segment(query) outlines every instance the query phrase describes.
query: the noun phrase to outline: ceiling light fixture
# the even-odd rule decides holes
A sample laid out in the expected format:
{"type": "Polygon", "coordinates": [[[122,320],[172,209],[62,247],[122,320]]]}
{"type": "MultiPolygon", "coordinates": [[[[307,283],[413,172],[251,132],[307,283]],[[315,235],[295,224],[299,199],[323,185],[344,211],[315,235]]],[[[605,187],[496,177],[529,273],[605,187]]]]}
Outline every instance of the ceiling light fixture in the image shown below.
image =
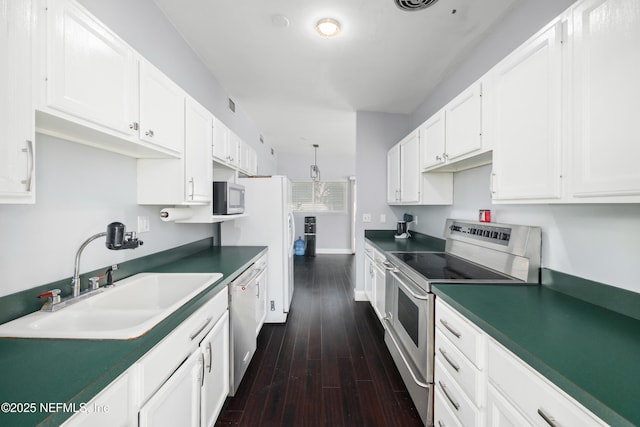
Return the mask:
{"type": "Polygon", "coordinates": [[[336,20],[332,18],[323,18],[317,22],[316,26],[316,30],[319,35],[324,38],[329,38],[337,36],[340,33],[341,29],[340,23],[336,20]]]}
{"type": "Polygon", "coordinates": [[[310,166],[310,176],[313,181],[320,181],[320,171],[318,166],[317,165],[317,148],[320,146],[317,144],[313,144],[314,150],[314,164],[310,166]]]}

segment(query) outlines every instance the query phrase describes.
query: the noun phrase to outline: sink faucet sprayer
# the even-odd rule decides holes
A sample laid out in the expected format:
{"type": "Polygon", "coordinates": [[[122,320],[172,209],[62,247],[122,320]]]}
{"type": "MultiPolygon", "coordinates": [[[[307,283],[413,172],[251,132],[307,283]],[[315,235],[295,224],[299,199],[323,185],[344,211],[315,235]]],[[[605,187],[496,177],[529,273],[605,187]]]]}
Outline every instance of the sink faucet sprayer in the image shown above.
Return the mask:
{"type": "Polygon", "coordinates": [[[107,236],[105,244],[107,248],[111,250],[130,249],[134,249],[143,244],[143,242],[137,239],[135,232],[126,232],[126,226],[119,222],[112,222],[107,227],[107,231],[93,235],[84,241],[76,253],[74,268],[74,274],[72,280],[72,289],[73,297],[78,297],[80,294],[80,281],[79,274],[80,259],[82,252],[89,243],[101,237],[107,236]]]}

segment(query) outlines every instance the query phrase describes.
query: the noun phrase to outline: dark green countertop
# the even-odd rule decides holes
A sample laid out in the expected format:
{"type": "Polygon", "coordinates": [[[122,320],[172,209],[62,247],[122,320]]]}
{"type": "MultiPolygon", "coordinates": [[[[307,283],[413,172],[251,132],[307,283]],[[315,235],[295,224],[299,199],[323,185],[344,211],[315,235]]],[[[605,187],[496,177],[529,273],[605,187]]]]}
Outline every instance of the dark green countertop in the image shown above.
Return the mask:
{"type": "Polygon", "coordinates": [[[384,252],[401,251],[411,252],[426,251],[444,251],[445,245],[445,240],[437,238],[416,232],[411,232],[411,237],[407,239],[394,239],[395,230],[365,230],[365,239],[379,250],[384,252]]]}
{"type": "Polygon", "coordinates": [[[552,290],[544,286],[458,285],[438,284],[433,287],[435,295],[448,303],[507,348],[610,425],[617,426],[640,426],[640,321],[635,319],[552,290]]]}
{"type": "Polygon", "coordinates": [[[0,339],[0,402],[36,403],[37,411],[29,413],[0,413],[0,425],[13,427],[38,425],[47,426],[58,426],[73,413],[66,412],[49,413],[38,411],[40,403],[75,403],[77,407],[87,402],[132,365],[177,326],[222,289],[265,251],[266,247],[211,247],[180,259],[144,270],[156,272],[218,272],[224,274],[222,278],[141,337],[133,340],[67,340],[45,339],[0,339]]]}

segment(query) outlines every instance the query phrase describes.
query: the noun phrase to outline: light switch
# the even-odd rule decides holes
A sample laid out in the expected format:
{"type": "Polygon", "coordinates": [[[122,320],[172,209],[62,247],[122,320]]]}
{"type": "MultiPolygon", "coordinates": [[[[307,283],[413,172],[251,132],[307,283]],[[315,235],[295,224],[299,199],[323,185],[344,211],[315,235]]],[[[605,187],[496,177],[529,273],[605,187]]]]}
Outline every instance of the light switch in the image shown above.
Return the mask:
{"type": "Polygon", "coordinates": [[[137,222],[138,226],[137,229],[137,233],[142,233],[151,231],[150,230],[150,226],[149,217],[147,216],[138,216],[137,218],[137,222]]]}
{"type": "Polygon", "coordinates": [[[386,223],[386,215],[384,214],[380,214],[379,221],[381,223],[386,223]]]}

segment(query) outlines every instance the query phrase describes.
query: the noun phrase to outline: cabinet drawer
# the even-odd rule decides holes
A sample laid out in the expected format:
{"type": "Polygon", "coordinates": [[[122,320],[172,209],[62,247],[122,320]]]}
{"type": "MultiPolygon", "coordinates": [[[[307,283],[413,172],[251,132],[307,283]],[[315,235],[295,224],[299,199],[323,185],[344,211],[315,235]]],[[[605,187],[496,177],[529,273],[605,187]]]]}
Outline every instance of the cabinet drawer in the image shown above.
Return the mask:
{"type": "Polygon", "coordinates": [[[485,356],[484,334],[479,329],[463,318],[450,307],[438,299],[438,303],[436,307],[436,326],[474,365],[480,369],[484,366],[485,356]]]}
{"type": "MultiPolygon", "coordinates": [[[[460,423],[464,426],[469,426],[482,427],[484,424],[484,420],[479,410],[468,398],[456,382],[445,370],[439,360],[435,361],[435,383],[434,387],[436,391],[442,394],[442,400],[455,416],[460,423]]],[[[436,407],[435,411],[440,412],[436,407]]]]}
{"type": "Polygon", "coordinates": [[[476,406],[480,407],[484,397],[484,373],[479,370],[444,336],[440,330],[436,330],[435,343],[435,359],[440,361],[443,367],[458,384],[472,401],[476,406]]]}
{"type": "Polygon", "coordinates": [[[515,356],[495,341],[490,340],[488,347],[488,373],[489,381],[521,411],[535,425],[548,426],[551,421],[563,426],[600,426],[605,424],[569,396],[515,356]]]}
{"type": "Polygon", "coordinates": [[[434,427],[463,427],[454,414],[446,398],[443,394],[440,388],[436,387],[434,393],[434,427]]]}
{"type": "Polygon", "coordinates": [[[226,287],[194,313],[167,336],[139,361],[137,365],[139,370],[141,391],[141,402],[145,402],[171,375],[193,351],[226,310],[228,306],[228,293],[226,287]]]}

